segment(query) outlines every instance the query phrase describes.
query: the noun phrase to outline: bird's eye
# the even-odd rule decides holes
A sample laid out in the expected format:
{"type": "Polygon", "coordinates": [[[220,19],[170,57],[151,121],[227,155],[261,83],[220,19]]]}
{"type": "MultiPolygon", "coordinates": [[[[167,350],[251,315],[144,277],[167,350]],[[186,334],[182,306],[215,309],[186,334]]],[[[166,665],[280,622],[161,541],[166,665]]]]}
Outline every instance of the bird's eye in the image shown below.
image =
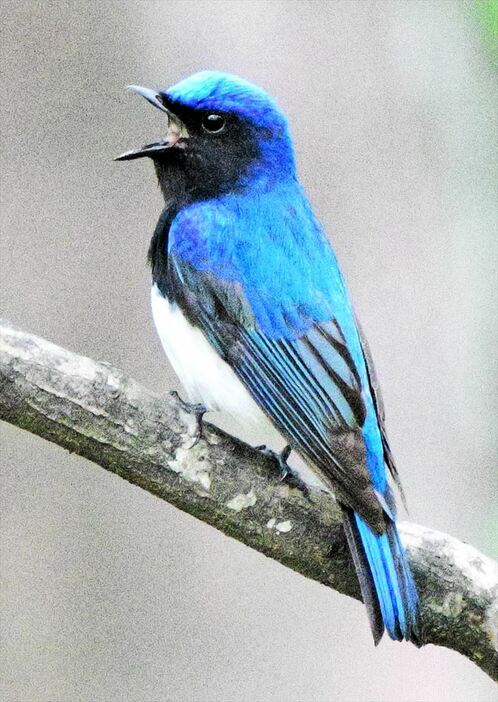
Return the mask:
{"type": "Polygon", "coordinates": [[[204,116],[202,120],[202,127],[205,132],[212,134],[217,134],[223,131],[226,123],[224,118],[218,114],[209,114],[204,116]]]}

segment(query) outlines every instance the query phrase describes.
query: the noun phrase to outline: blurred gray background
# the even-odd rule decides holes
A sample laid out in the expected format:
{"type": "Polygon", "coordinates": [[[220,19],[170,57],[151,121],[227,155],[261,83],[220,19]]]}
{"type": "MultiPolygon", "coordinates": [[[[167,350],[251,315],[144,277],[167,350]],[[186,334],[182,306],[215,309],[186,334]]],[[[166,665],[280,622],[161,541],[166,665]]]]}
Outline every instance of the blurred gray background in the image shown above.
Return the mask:
{"type": "MultiPolygon", "coordinates": [[[[496,555],[495,394],[496,314],[495,85],[490,54],[473,3],[455,1],[203,2],[148,1],[48,2],[2,2],[1,35],[2,104],[1,227],[2,314],[18,325],[81,353],[116,364],[153,389],[178,387],[153,330],[148,302],[149,274],[144,258],[162,203],[150,163],[116,164],[112,157],[162,134],[163,116],[123,90],[127,83],[166,87],[200,68],[224,69],[256,82],[275,95],[291,121],[303,183],[336,248],[375,356],[388,411],[388,427],[414,521],[452,533],[490,555],[496,555]]],[[[496,689],[483,672],[455,653],[429,646],[421,650],[384,640],[375,650],[362,606],[280,566],[97,467],[27,433],[1,425],[1,701],[9,702],[162,702],[495,701],[496,689]]]]}

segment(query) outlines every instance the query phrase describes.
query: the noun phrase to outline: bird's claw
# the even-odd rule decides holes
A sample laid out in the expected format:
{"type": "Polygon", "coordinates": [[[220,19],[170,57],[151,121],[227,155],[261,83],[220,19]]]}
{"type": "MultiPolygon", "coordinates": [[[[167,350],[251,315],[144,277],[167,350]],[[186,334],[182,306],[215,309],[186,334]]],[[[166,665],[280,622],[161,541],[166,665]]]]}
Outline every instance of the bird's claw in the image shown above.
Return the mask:
{"type": "Polygon", "coordinates": [[[306,484],[299,476],[299,474],[288,465],[287,460],[292,450],[290,445],[285,446],[283,450],[279,453],[276,452],[270,449],[265,445],[261,445],[254,447],[254,449],[273,459],[277,466],[279,474],[280,481],[286,483],[292,488],[298,489],[307,497],[309,494],[309,490],[306,484]]]}
{"type": "Polygon", "coordinates": [[[208,411],[205,405],[201,403],[190,403],[183,400],[179,395],[177,391],[171,391],[170,395],[173,397],[180,406],[184,412],[195,417],[196,423],[196,430],[194,436],[194,443],[188,448],[193,448],[203,436],[203,415],[208,411]]]}

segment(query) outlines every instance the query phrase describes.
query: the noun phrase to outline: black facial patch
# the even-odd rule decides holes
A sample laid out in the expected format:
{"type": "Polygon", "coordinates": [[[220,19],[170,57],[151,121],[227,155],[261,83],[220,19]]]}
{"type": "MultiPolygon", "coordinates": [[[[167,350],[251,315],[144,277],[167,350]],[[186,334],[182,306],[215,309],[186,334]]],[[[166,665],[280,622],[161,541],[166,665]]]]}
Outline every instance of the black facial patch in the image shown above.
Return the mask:
{"type": "Polygon", "coordinates": [[[233,113],[208,110],[195,109],[161,96],[161,100],[170,111],[179,117],[186,127],[189,135],[184,148],[175,148],[164,154],[158,155],[154,160],[160,185],[165,197],[174,198],[177,203],[182,205],[191,202],[215,197],[240,188],[241,180],[259,156],[258,139],[267,137],[258,133],[257,128],[233,113]],[[211,115],[220,115],[224,121],[224,127],[219,132],[208,132],[203,125],[211,115]]]}

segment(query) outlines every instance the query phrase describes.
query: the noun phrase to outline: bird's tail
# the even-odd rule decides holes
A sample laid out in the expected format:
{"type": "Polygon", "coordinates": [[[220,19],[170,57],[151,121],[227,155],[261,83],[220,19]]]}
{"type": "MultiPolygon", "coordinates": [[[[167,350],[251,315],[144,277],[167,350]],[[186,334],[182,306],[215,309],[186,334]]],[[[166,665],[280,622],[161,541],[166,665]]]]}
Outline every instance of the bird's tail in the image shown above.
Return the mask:
{"type": "Polygon", "coordinates": [[[385,629],[393,640],[408,640],[419,646],[421,645],[418,596],[404,549],[400,541],[395,523],[387,517],[387,528],[385,533],[381,535],[374,533],[362,518],[347,507],[342,506],[344,528],[358,577],[362,594],[368,613],[375,644],[379,642],[385,629]]]}

